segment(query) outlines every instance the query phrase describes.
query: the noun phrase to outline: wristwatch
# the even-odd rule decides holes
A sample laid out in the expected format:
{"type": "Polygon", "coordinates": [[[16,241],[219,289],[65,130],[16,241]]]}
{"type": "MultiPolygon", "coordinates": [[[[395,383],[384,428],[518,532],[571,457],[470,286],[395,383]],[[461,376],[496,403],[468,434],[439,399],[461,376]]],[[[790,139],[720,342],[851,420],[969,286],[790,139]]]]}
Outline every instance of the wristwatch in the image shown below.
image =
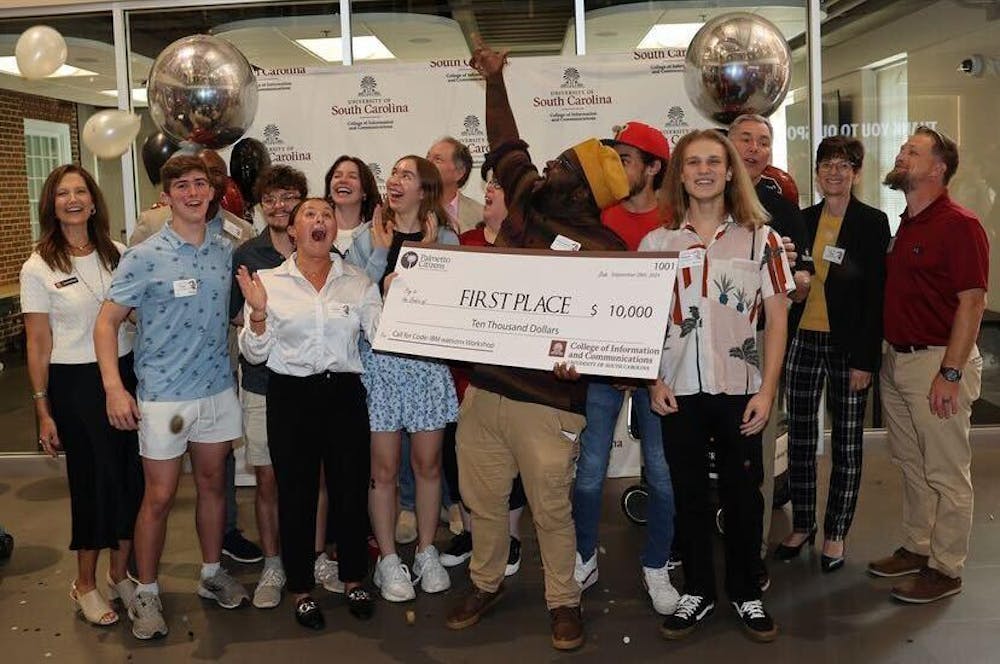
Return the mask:
{"type": "Polygon", "coordinates": [[[953,367],[942,367],[939,369],[939,373],[947,382],[956,383],[960,381],[962,377],[962,372],[960,369],[953,367]]]}

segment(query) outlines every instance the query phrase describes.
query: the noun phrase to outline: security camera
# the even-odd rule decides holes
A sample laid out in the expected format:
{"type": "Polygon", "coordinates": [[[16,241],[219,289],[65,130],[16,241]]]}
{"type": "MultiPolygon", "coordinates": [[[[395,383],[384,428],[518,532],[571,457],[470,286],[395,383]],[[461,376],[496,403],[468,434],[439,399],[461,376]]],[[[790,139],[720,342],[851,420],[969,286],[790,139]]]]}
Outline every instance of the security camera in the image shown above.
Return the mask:
{"type": "Polygon", "coordinates": [[[958,71],[973,77],[981,77],[985,69],[985,64],[983,56],[979,54],[974,54],[962,60],[958,67],[958,71]]]}

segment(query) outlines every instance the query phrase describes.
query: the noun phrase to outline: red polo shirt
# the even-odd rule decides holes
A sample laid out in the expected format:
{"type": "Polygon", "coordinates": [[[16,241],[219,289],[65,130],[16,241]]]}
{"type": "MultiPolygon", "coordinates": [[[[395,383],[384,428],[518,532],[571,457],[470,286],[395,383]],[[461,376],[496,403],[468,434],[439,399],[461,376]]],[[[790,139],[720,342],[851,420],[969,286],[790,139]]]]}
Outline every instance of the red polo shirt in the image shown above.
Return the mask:
{"type": "Polygon", "coordinates": [[[633,213],[626,209],[621,202],[611,207],[604,209],[601,214],[601,220],[603,224],[615,232],[625,243],[629,251],[637,251],[639,245],[643,238],[651,231],[661,226],[664,220],[659,209],[655,207],[651,210],[641,213],[633,213]]]}
{"type": "Polygon", "coordinates": [[[884,298],[884,336],[891,344],[947,346],[958,303],[958,292],[978,288],[986,289],[988,284],[989,252],[988,239],[980,222],[971,211],[955,203],[944,193],[916,216],[910,218],[904,210],[898,232],[891,244],[886,263],[887,273],[884,298]]]}

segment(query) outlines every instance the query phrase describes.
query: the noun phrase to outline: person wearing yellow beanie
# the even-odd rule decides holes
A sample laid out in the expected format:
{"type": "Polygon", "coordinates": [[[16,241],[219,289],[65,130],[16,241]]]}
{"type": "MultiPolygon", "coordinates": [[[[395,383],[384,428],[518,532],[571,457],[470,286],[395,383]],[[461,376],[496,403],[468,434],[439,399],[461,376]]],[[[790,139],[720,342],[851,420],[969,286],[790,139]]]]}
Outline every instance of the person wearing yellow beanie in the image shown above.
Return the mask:
{"type": "MultiPolygon", "coordinates": [[[[501,597],[509,540],[507,524],[508,497],[514,475],[519,471],[538,529],[538,541],[544,563],[545,597],[549,611],[552,645],[561,651],[579,648],[584,641],[579,585],[574,578],[576,552],[570,493],[578,438],[585,424],[586,381],[560,381],[552,372],[485,365],[474,365],[456,433],[460,490],[472,517],[473,549],[469,569],[471,587],[447,616],[446,625],[453,630],[474,626],[501,597]]],[[[486,121],[490,150],[484,168],[491,168],[507,199],[508,213],[494,244],[503,247],[574,250],[625,250],[625,242],[601,222],[600,210],[629,195],[627,178],[617,153],[590,138],[548,161],[541,176],[531,161],[526,144],[520,140],[503,79],[505,55],[480,45],[470,63],[486,78],[486,121]]]]}

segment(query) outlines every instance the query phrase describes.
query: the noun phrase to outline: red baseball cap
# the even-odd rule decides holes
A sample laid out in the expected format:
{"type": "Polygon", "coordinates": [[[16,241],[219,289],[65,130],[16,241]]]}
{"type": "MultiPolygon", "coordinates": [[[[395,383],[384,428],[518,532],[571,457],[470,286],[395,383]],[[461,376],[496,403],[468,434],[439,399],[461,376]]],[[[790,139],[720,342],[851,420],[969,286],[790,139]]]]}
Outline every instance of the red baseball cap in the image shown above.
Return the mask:
{"type": "Polygon", "coordinates": [[[627,123],[616,132],[613,142],[626,144],[653,155],[667,161],[669,157],[669,145],[662,132],[649,125],[640,122],[632,121],[627,123]]]}

